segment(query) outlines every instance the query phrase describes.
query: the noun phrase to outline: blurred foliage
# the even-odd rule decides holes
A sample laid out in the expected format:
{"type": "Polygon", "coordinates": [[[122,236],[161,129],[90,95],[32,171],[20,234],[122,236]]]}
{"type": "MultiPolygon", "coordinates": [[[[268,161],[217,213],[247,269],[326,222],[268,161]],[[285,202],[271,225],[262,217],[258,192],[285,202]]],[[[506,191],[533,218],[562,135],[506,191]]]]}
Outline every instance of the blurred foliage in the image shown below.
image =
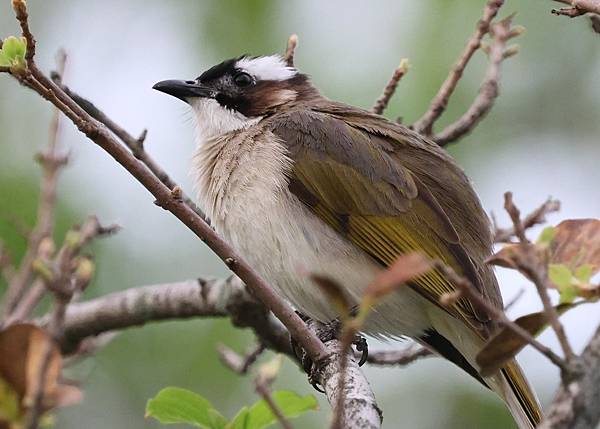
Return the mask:
{"type": "MultiPolygon", "coordinates": [[[[283,51],[288,34],[299,33],[300,42],[295,61],[328,97],[368,108],[374,102],[401,57],[409,57],[412,66],[385,114],[390,118],[403,117],[406,124],[416,120],[425,109],[475,26],[483,5],[482,0],[390,0],[374,3],[341,0],[333,1],[222,0],[165,2],[160,0],[130,1],[29,0],[32,28],[38,39],[38,61],[45,70],[52,69],[54,50],[63,45],[71,55],[67,68],[68,84],[89,97],[132,132],[150,126],[148,148],[179,182],[186,183],[192,139],[190,126],[182,123],[183,106],[151,94],[152,83],[165,78],[195,76],[218,61],[244,53],[261,54],[283,51]],[[114,46],[120,45],[128,39],[127,54],[115,55],[114,46]]],[[[449,149],[474,179],[484,201],[500,201],[501,192],[516,184],[532,183],[521,190],[527,200],[524,209],[535,206],[550,192],[583,216],[598,216],[600,203],[589,199],[600,176],[592,171],[600,154],[598,146],[600,107],[600,48],[585,19],[568,20],[550,16],[551,3],[507,0],[502,16],[517,11],[515,23],[524,25],[528,32],[520,39],[521,53],[504,64],[500,97],[491,113],[471,135],[449,149]],[[560,158],[560,167],[549,173],[546,164],[554,156],[560,158]]],[[[173,385],[210,394],[210,399],[224,415],[234,415],[240,404],[256,401],[251,381],[222,367],[214,347],[219,341],[241,351],[252,342],[252,335],[223,320],[197,320],[155,324],[121,333],[103,351],[72,368],[69,376],[81,381],[86,395],[81,405],[60,411],[57,428],[159,428],[159,423],[143,419],[145,401],[166,385],[173,385]]],[[[118,167],[65,123],[62,142],[74,155],[59,184],[58,240],[70,225],[95,212],[103,222],[116,221],[124,226],[122,233],[100,242],[92,248],[98,268],[95,284],[85,293],[90,297],[142,284],[226,273],[226,269],[173,219],[152,205],[152,199],[118,167]]],[[[514,426],[502,403],[448,364],[433,360],[404,369],[366,369],[385,414],[384,427],[507,428],[514,426]]],[[[9,219],[18,219],[31,228],[35,217],[40,172],[31,158],[45,145],[51,109],[46,103],[5,76],[0,77],[0,235],[18,260],[24,251],[25,241],[9,219]]],[[[480,51],[469,66],[438,128],[460,115],[477,92],[487,61],[480,51]]],[[[301,396],[312,392],[300,370],[287,360],[276,388],[296,390],[301,396]]],[[[0,38],[19,32],[8,2],[0,3],[0,38]]],[[[320,412],[296,420],[296,429],[323,427],[329,416],[329,405],[323,405],[320,412]]]]}

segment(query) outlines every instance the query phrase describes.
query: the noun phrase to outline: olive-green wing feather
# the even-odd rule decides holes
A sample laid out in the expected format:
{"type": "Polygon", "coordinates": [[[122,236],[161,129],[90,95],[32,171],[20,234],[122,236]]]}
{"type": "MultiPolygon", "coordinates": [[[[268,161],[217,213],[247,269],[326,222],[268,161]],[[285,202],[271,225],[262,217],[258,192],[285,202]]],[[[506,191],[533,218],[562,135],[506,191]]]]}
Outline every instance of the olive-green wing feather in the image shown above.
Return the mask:
{"type": "MultiPolygon", "coordinates": [[[[448,212],[456,211],[456,206],[474,205],[482,212],[473,192],[467,194],[476,201],[462,201],[460,192],[443,199],[431,191],[437,184],[431,182],[432,174],[420,174],[419,168],[412,168],[406,157],[415,155],[424,159],[423,168],[438,169],[439,177],[445,177],[444,168],[456,169],[464,187],[470,187],[464,175],[447,156],[435,153],[422,142],[410,142],[410,135],[403,136],[401,126],[396,129],[379,117],[357,110],[356,117],[350,116],[348,120],[339,112],[333,111],[324,112],[305,110],[290,111],[271,118],[271,130],[287,144],[293,165],[290,175],[290,190],[299,198],[319,217],[382,264],[388,267],[400,254],[419,250],[452,266],[456,271],[469,277],[480,290],[485,290],[482,262],[489,252],[489,243],[477,245],[488,250],[476,258],[464,249],[463,235],[489,235],[489,231],[471,231],[461,223],[453,222],[448,212]],[[359,113],[372,122],[360,120],[359,113]]],[[[455,287],[438,272],[433,272],[415,280],[410,286],[437,305],[441,295],[453,291],[455,287]]],[[[445,310],[479,330],[490,318],[466,299],[461,299],[452,307],[445,310]]],[[[500,299],[493,279],[490,294],[493,302],[500,299]]],[[[453,192],[452,186],[442,184],[438,190],[453,192]]]]}

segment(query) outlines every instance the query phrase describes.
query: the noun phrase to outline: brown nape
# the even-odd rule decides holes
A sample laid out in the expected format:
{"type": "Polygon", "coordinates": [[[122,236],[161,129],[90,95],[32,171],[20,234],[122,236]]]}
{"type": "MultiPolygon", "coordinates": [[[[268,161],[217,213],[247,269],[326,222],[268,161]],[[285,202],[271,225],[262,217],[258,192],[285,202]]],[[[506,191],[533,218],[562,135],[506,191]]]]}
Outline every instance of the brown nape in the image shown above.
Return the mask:
{"type": "Polygon", "coordinates": [[[299,73],[292,78],[281,81],[271,80],[258,82],[255,86],[248,90],[245,95],[246,101],[240,112],[248,117],[264,116],[284,110],[287,106],[291,107],[295,105],[313,100],[321,97],[318,91],[310,82],[307,76],[299,73]]]}

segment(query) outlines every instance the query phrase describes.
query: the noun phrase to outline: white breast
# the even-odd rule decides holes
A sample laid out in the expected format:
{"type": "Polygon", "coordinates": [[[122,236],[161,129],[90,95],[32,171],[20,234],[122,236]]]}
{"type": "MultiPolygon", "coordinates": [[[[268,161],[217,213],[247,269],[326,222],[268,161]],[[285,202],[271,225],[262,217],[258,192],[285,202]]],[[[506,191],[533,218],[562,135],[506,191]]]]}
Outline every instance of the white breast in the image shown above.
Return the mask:
{"type": "MultiPolygon", "coordinates": [[[[308,277],[309,272],[333,277],[348,291],[351,298],[358,302],[362,290],[380,269],[368,255],[348,241],[314,215],[288,190],[286,174],[291,165],[284,147],[272,133],[258,132],[252,128],[236,133],[236,137],[228,136],[202,140],[195,157],[194,167],[200,204],[212,220],[216,230],[271,284],[302,313],[322,321],[327,321],[339,316],[308,277]]],[[[425,311],[420,311],[425,300],[407,287],[376,308],[366,332],[376,335],[417,335],[429,325],[425,311]]]]}

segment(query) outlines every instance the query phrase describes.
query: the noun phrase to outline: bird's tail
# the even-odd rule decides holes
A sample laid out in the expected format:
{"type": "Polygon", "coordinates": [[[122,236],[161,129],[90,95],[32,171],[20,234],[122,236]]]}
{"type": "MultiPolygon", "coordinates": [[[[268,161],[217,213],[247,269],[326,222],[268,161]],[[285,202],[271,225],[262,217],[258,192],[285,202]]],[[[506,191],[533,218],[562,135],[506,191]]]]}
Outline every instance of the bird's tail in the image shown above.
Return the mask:
{"type": "Polygon", "coordinates": [[[520,429],[534,429],[540,422],[542,417],[540,404],[533,390],[530,386],[516,360],[512,360],[496,375],[485,380],[492,390],[498,394],[503,399],[520,429]]]}

